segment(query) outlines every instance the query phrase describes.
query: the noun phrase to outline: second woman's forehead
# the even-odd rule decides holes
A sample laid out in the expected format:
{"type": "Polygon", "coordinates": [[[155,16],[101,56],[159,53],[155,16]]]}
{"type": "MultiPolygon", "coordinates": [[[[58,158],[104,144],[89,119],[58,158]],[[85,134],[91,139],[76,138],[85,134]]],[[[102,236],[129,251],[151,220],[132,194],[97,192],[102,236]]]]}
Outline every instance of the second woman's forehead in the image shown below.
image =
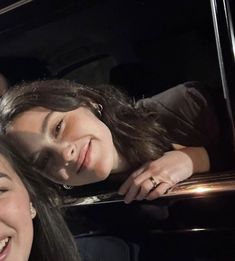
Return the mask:
{"type": "Polygon", "coordinates": [[[47,109],[40,107],[35,107],[20,114],[12,121],[7,131],[8,132],[16,131],[19,132],[31,132],[29,131],[36,132],[40,132],[41,126],[44,119],[48,114],[51,111],[47,109]]]}
{"type": "Polygon", "coordinates": [[[21,114],[11,122],[11,124],[7,130],[7,134],[6,135],[8,139],[10,139],[16,148],[20,153],[24,157],[28,158],[31,154],[36,152],[41,149],[41,148],[45,142],[45,139],[41,132],[42,126],[43,121],[50,111],[46,109],[39,107],[27,111],[21,114]]]}

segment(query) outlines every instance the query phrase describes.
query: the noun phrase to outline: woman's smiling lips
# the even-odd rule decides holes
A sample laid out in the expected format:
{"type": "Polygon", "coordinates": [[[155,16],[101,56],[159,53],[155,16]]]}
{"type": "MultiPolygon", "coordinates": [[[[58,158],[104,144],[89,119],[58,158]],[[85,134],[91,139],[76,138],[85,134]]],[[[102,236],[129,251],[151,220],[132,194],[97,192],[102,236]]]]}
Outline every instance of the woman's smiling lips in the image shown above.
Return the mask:
{"type": "Polygon", "coordinates": [[[77,163],[78,167],[77,172],[78,175],[79,173],[84,166],[86,162],[86,166],[88,162],[88,155],[89,157],[88,153],[90,150],[91,140],[88,140],[90,141],[86,143],[82,148],[79,154],[78,160],[77,163]]]}
{"type": "Polygon", "coordinates": [[[6,260],[6,259],[10,252],[11,244],[11,239],[10,237],[6,237],[5,239],[0,240],[1,244],[5,245],[3,246],[5,247],[1,248],[0,257],[0,261],[2,261],[6,260]]]}

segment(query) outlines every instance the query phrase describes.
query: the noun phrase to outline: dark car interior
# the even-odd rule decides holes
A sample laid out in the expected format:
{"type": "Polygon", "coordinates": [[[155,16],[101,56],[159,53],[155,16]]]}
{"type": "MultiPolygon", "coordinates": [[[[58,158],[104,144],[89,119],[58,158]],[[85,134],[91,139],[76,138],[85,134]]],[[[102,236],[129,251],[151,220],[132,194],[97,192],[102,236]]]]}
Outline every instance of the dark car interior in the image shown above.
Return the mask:
{"type": "MultiPolygon", "coordinates": [[[[5,0],[0,2],[0,73],[6,76],[10,87],[22,81],[30,81],[38,79],[63,78],[90,85],[108,83],[123,89],[131,96],[137,99],[153,95],[186,81],[197,81],[206,83],[207,87],[224,99],[218,110],[223,116],[227,131],[224,136],[234,142],[233,126],[235,97],[234,88],[234,69],[235,45],[233,31],[233,19],[235,19],[235,6],[232,1],[198,0],[163,1],[153,0],[79,0],[57,1],[35,0],[21,1],[5,0]]],[[[234,246],[235,242],[235,173],[232,168],[223,173],[209,173],[205,176],[193,177],[165,196],[152,202],[137,202],[127,205],[114,192],[121,183],[115,182],[105,182],[67,190],[62,188],[62,193],[65,197],[66,220],[73,234],[78,238],[107,236],[123,239],[129,248],[130,260],[149,260],[234,260],[235,256],[234,246]],[[207,182],[214,188],[216,193],[206,194],[197,194],[186,188],[207,182]]]]}
{"type": "Polygon", "coordinates": [[[53,77],[75,78],[79,81],[89,84],[97,84],[106,82],[125,87],[131,95],[139,97],[143,95],[151,95],[185,81],[192,80],[205,81],[215,88],[219,88],[221,84],[214,33],[211,11],[209,1],[181,1],[169,4],[163,1],[68,1],[66,7],[59,1],[50,1],[50,4],[45,1],[33,1],[8,13],[4,13],[1,18],[1,48],[1,66],[6,66],[6,70],[13,71],[14,66],[21,67],[18,59],[22,57],[25,70],[22,74],[22,78],[38,77],[34,73],[41,71],[41,75],[50,73],[53,77]],[[32,59],[38,59],[38,64],[33,65],[32,59]],[[29,57],[29,64],[24,59],[25,57],[29,57]],[[5,61],[9,56],[9,62],[5,61]],[[14,57],[17,65],[14,65],[14,57]],[[40,12],[35,11],[39,8],[40,12]]]}

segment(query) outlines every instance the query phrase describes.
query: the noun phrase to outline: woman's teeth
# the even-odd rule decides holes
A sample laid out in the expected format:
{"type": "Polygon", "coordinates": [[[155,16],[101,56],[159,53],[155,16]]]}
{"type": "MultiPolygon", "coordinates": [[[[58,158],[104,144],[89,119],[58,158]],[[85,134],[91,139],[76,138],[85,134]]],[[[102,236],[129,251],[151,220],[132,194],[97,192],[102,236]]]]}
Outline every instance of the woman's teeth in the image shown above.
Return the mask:
{"type": "Polygon", "coordinates": [[[0,240],[0,254],[2,252],[4,248],[7,244],[8,243],[10,238],[8,237],[2,240],[0,240]]]}

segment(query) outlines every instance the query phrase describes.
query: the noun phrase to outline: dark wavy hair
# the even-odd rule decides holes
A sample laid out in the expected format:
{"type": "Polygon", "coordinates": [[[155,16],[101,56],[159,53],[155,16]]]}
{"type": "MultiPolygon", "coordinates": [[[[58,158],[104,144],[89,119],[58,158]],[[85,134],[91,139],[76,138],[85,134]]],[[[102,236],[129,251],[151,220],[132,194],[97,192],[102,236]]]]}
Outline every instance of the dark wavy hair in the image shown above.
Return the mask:
{"type": "Polygon", "coordinates": [[[157,121],[158,116],[156,112],[149,112],[142,109],[136,108],[134,102],[122,92],[111,86],[103,85],[93,88],[70,81],[66,80],[45,80],[43,81],[37,81],[29,83],[24,83],[15,87],[4,95],[0,104],[0,115],[1,131],[6,132],[7,128],[17,115],[34,107],[41,106],[51,110],[64,112],[73,110],[81,106],[87,107],[97,115],[106,125],[110,130],[112,134],[114,144],[117,150],[128,162],[131,169],[137,168],[145,162],[159,158],[167,151],[171,150],[172,146],[166,131],[157,121]],[[94,108],[94,104],[101,104],[103,108],[101,117],[94,108]]]}
{"type": "Polygon", "coordinates": [[[28,166],[24,159],[17,155],[13,147],[4,138],[0,137],[0,153],[10,164],[13,169],[20,178],[21,179],[29,194],[30,199],[37,212],[37,214],[33,221],[34,231],[34,238],[29,261],[79,261],[79,256],[78,251],[72,235],[69,230],[62,216],[59,204],[59,198],[46,179],[41,176],[30,168],[28,166]]]}

